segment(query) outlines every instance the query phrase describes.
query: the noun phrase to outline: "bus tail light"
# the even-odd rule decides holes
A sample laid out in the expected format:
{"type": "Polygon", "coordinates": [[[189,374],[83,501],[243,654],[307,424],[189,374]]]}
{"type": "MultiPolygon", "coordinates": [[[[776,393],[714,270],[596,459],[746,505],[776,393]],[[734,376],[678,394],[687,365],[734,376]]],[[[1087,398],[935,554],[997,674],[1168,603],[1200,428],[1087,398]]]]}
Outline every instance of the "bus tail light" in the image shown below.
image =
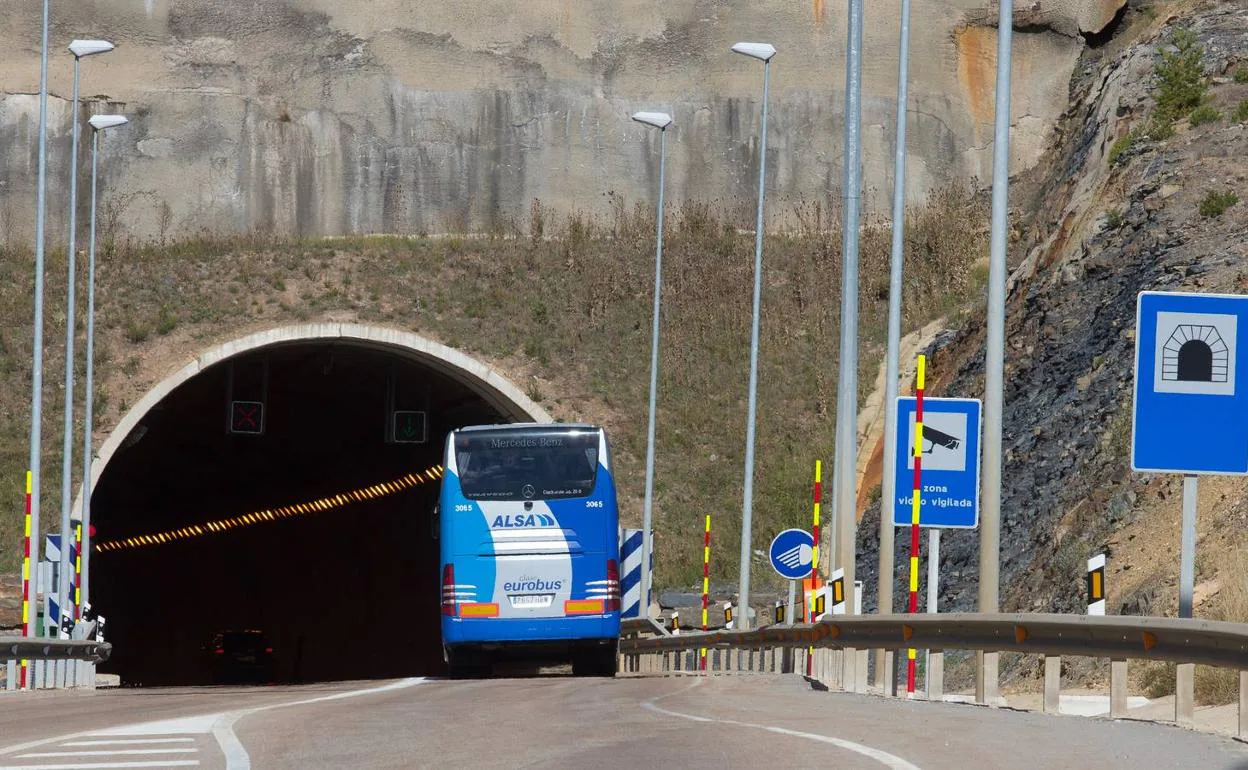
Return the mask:
{"type": "Polygon", "coordinates": [[[606,603],[606,612],[618,611],[621,609],[621,600],[619,576],[619,568],[617,560],[613,559],[609,559],[607,563],[607,583],[608,591],[606,603]]]}
{"type": "Polygon", "coordinates": [[[454,580],[454,570],[452,562],[444,565],[442,575],[442,614],[446,616],[454,616],[456,608],[454,580]]]}

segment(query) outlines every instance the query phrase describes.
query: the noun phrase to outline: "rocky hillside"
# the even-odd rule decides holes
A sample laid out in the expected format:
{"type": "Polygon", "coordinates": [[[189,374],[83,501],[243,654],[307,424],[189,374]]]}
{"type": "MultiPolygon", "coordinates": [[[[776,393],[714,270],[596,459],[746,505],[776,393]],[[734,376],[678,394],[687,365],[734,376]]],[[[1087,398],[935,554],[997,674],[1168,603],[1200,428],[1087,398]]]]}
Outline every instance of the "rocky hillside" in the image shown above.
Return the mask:
{"type": "MultiPolygon", "coordinates": [[[[1110,612],[1172,614],[1177,604],[1179,478],[1130,472],[1129,459],[1136,295],[1145,289],[1243,293],[1248,289],[1248,196],[1248,8],[1242,2],[1178,3],[1130,13],[1117,39],[1085,54],[1071,85],[1071,107],[1059,127],[1059,139],[1041,165],[1015,185],[1011,276],[1008,297],[1001,558],[1003,610],[1082,612],[1084,559],[1095,552],[1108,551],[1110,612]]],[[[1202,481],[1197,568],[1197,614],[1219,614],[1219,574],[1241,557],[1248,506],[1242,479],[1202,481]]],[[[981,310],[956,334],[945,336],[928,349],[937,395],[982,396],[984,320],[981,310]]],[[[942,610],[971,610],[976,603],[978,537],[973,532],[951,532],[942,540],[942,610]]],[[[878,504],[867,510],[859,535],[860,563],[870,585],[876,578],[878,504]]],[[[898,565],[904,564],[908,542],[898,537],[898,565]]]]}
{"type": "MultiPolygon", "coordinates": [[[[673,4],[643,0],[481,0],[470,5],[427,0],[96,0],[90,3],[53,3],[49,159],[50,200],[65,201],[69,174],[71,58],[62,51],[71,37],[103,37],[119,44],[115,52],[83,62],[83,111],[123,111],[133,123],[105,136],[104,228],[141,238],[264,231],[286,236],[485,230],[508,218],[523,219],[534,197],[557,209],[608,214],[611,192],[633,199],[652,196],[657,174],[655,137],[627,119],[633,110],[662,109],[676,117],[668,136],[671,200],[720,200],[749,209],[755,194],[761,67],[728,50],[739,39],[767,40],[779,49],[772,71],[770,167],[774,221],[790,217],[794,202],[820,198],[840,183],[846,16],[841,5],[823,0],[697,0],[673,4]]],[[[989,177],[995,12],[991,0],[914,0],[913,57],[910,138],[912,201],[951,181],[989,177]]],[[[1086,42],[1112,28],[1126,0],[1033,0],[1019,16],[1013,157],[1023,168],[1036,164],[1066,104],[1066,85],[1086,42]]],[[[40,36],[38,3],[9,3],[0,30],[0,147],[0,237],[15,245],[31,241],[40,36]]],[[[895,9],[869,5],[865,20],[863,130],[865,180],[873,201],[890,190],[898,22],[895,9]]],[[[64,204],[49,208],[50,232],[64,233],[64,204]]]]}

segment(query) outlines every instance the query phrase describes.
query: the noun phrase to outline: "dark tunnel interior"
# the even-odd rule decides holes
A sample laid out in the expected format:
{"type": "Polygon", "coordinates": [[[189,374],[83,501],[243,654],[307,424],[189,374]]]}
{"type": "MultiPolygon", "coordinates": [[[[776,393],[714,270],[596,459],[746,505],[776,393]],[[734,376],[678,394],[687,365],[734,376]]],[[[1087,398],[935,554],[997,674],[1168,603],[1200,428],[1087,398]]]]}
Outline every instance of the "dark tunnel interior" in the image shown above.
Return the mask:
{"type": "MultiPolygon", "coordinates": [[[[92,554],[92,607],[107,618],[107,636],[115,651],[101,671],[120,674],[123,686],[207,684],[215,681],[212,654],[205,647],[218,631],[260,629],[272,651],[272,681],[294,682],[441,674],[437,551],[430,517],[437,493],[437,481],[372,500],[165,543],[92,554]]],[[[145,416],[104,468],[91,499],[97,543],[163,531],[326,497],[392,480],[439,464],[445,433],[458,426],[511,421],[464,383],[397,352],[335,340],[301,342],[254,351],[206,369],[174,390],[145,416]],[[419,422],[403,411],[427,414],[427,439],[419,444],[419,422]],[[263,402],[261,412],[232,402],[263,402]]]]}

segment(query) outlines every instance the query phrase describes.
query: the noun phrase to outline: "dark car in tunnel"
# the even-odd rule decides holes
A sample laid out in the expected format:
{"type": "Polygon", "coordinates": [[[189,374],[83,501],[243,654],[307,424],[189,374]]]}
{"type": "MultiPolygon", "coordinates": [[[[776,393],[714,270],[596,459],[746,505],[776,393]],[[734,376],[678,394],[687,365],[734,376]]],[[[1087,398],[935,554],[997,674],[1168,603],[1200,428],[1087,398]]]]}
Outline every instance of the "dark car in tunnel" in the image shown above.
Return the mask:
{"type": "Polygon", "coordinates": [[[217,684],[254,683],[260,684],[274,682],[276,667],[273,647],[268,644],[262,631],[254,630],[230,630],[216,633],[204,649],[211,680],[217,684]]]}

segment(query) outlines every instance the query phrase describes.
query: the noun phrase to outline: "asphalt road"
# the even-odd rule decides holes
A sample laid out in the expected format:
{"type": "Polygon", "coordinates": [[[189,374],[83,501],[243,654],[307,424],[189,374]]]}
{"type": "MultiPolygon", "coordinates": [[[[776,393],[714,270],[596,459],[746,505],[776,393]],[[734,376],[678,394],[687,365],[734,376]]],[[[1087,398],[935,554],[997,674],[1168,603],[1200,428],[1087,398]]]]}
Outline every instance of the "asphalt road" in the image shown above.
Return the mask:
{"type": "Polygon", "coordinates": [[[751,677],[579,679],[553,676],[465,682],[416,679],[291,687],[122,690],[75,694],[15,694],[0,696],[0,770],[19,768],[251,768],[592,767],[596,770],[663,766],[704,768],[779,766],[799,768],[1012,768],[1248,768],[1248,746],[1227,739],[1155,724],[1063,717],[952,704],[930,704],[815,691],[798,678],[763,675],[751,677]]]}

